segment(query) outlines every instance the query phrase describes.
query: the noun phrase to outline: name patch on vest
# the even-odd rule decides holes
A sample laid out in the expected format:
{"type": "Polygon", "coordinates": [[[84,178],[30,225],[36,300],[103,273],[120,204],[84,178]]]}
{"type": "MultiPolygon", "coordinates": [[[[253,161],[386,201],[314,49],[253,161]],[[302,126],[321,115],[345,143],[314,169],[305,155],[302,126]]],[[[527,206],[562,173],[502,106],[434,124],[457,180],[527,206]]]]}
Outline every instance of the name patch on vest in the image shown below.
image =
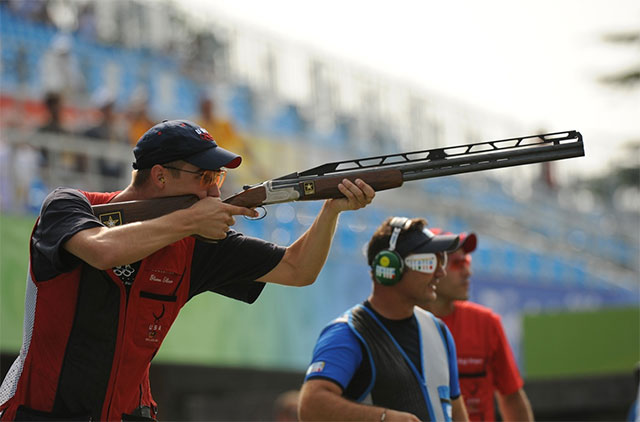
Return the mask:
{"type": "Polygon", "coordinates": [[[152,273],[149,278],[150,281],[157,282],[165,284],[171,284],[175,281],[174,280],[166,276],[159,276],[155,274],[152,273]]]}

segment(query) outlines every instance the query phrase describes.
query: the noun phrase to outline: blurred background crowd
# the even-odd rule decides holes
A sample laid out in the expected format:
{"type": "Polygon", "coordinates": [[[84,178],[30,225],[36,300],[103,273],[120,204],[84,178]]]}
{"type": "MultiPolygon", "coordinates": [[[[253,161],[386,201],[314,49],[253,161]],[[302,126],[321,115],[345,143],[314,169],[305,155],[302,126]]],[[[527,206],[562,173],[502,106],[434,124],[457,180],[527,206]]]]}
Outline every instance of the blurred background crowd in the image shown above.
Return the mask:
{"type": "MultiPolygon", "coordinates": [[[[206,128],[220,145],[244,156],[243,166],[229,175],[223,197],[251,184],[332,161],[579,128],[543,128],[514,121],[327,56],[279,38],[242,30],[232,22],[194,22],[184,11],[165,1],[1,0],[0,7],[0,201],[2,244],[0,344],[3,373],[20,347],[25,264],[27,257],[26,240],[43,198],[56,186],[108,191],[124,187],[130,178],[133,145],[150,126],[165,119],[191,119],[206,128]]],[[[251,308],[212,297],[200,298],[181,316],[159,355],[153,387],[173,400],[162,400],[168,419],[200,419],[216,414],[224,420],[261,419],[278,392],[298,387],[320,327],[369,291],[363,247],[376,226],[388,215],[418,216],[452,232],[475,231],[481,242],[475,254],[471,298],[501,314],[536,413],[550,419],[592,414],[594,419],[621,415],[632,398],[632,367],[640,358],[639,322],[640,286],[640,138],[631,139],[618,165],[595,177],[559,172],[561,162],[414,182],[397,190],[381,193],[373,206],[358,214],[343,215],[327,265],[316,285],[301,291],[272,288],[251,308]],[[162,384],[174,370],[188,373],[185,365],[197,365],[188,380],[162,384]],[[247,405],[243,410],[233,407],[240,395],[247,405]]],[[[286,245],[309,225],[320,203],[294,203],[270,207],[264,221],[238,221],[238,230],[286,245]]],[[[632,86],[638,78],[617,80],[632,86]]]]}

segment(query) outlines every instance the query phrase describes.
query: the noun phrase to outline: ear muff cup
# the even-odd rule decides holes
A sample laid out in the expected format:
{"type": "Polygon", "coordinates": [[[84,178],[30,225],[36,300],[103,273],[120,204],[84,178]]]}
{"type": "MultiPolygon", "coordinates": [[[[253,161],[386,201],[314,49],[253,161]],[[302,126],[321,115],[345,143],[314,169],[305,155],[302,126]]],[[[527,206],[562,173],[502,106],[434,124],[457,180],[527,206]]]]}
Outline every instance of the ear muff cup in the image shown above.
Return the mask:
{"type": "Polygon", "coordinates": [[[373,275],[376,281],[383,285],[390,286],[394,285],[401,280],[404,270],[404,260],[396,251],[388,250],[381,250],[374,258],[372,266],[373,275]]]}
{"type": "Polygon", "coordinates": [[[397,241],[400,234],[403,229],[408,229],[411,224],[411,219],[404,217],[392,217],[388,225],[393,229],[389,241],[389,247],[378,252],[371,263],[372,272],[375,280],[383,285],[391,286],[399,282],[402,277],[404,270],[404,260],[400,254],[395,250],[397,241]]]}

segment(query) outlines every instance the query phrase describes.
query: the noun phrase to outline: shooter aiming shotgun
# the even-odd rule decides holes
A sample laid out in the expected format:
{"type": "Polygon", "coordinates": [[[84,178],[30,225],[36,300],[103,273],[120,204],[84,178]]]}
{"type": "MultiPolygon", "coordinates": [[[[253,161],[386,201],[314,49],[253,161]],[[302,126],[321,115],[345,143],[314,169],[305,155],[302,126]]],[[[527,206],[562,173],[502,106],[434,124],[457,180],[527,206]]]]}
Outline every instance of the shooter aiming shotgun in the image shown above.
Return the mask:
{"type": "MultiPolygon", "coordinates": [[[[338,198],[343,196],[336,186],[345,178],[353,182],[359,177],[376,191],[398,188],[406,181],[417,180],[563,159],[584,156],[583,137],[578,131],[559,132],[410,152],[327,163],[302,172],[296,172],[252,186],[247,186],[241,191],[224,200],[225,203],[251,208],[278,203],[338,198]]],[[[107,226],[151,219],[192,205],[199,200],[195,195],[179,196],[96,205],[92,207],[94,214],[107,226]]]]}

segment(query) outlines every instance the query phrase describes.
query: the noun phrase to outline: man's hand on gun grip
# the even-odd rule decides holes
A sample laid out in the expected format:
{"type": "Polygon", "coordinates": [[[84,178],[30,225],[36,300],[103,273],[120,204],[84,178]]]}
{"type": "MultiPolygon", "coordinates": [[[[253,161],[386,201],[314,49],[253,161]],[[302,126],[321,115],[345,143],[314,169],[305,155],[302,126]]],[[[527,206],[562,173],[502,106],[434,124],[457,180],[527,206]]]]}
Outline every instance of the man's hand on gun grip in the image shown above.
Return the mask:
{"type": "Polygon", "coordinates": [[[235,224],[234,215],[241,215],[251,217],[257,217],[257,211],[247,208],[223,203],[219,198],[211,197],[207,197],[195,203],[191,209],[192,213],[191,217],[196,225],[194,234],[210,239],[217,240],[225,238],[229,228],[235,224]]]}

